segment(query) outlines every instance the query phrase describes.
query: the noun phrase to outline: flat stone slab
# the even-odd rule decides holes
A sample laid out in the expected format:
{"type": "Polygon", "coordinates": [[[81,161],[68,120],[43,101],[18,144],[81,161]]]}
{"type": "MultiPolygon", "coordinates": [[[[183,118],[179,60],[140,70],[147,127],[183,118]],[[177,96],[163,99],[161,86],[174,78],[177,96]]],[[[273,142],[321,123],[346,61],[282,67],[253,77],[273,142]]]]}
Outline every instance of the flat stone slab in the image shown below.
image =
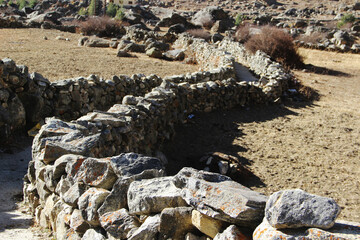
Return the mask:
{"type": "Polygon", "coordinates": [[[161,160],[153,157],[150,157],[135,153],[124,153],[117,156],[111,158],[110,162],[112,167],[114,171],[118,177],[130,177],[135,175],[140,174],[145,171],[163,171],[165,170],[161,160]]]}
{"type": "Polygon", "coordinates": [[[233,181],[229,177],[214,173],[203,171],[199,171],[192,168],[183,168],[178,174],[174,176],[174,182],[177,187],[181,189],[181,194],[187,203],[195,208],[201,213],[213,218],[227,222],[245,226],[256,226],[261,222],[267,198],[265,195],[251,190],[233,181]]]}
{"type": "Polygon", "coordinates": [[[340,208],[333,199],[310,194],[300,189],[295,189],[293,190],[282,190],[271,195],[266,205],[265,216],[270,225],[278,229],[289,228],[312,227],[327,229],[331,228],[334,225],[336,217],[340,214],[340,208]]]}
{"type": "Polygon", "coordinates": [[[174,177],[163,177],[157,178],[144,180],[140,180],[132,182],[129,187],[127,199],[128,199],[129,212],[133,214],[137,214],[139,215],[144,214],[148,215],[151,213],[157,213],[161,212],[164,208],[185,206],[187,205],[181,196],[180,190],[176,188],[172,181],[174,177]]]}
{"type": "Polygon", "coordinates": [[[360,239],[360,223],[356,223],[344,221],[336,221],[333,227],[327,230],[316,228],[309,228],[287,229],[277,229],[271,226],[265,218],[264,220],[255,230],[253,234],[253,240],[276,240],[280,239],[285,240],[327,240],[331,239],[344,240],[356,240],[360,239]]]}

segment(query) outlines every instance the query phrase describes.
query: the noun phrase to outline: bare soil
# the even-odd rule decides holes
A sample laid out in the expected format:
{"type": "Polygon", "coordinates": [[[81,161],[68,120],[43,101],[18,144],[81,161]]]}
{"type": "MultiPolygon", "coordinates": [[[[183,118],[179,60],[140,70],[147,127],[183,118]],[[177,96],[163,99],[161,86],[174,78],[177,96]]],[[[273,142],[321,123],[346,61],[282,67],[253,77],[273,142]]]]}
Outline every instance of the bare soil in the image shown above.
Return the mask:
{"type": "MultiPolygon", "coordinates": [[[[165,145],[164,151],[169,160],[169,172],[176,173],[183,164],[201,169],[205,166],[198,160],[212,151],[227,154],[238,158],[241,163],[251,170],[254,175],[250,177],[240,178],[240,182],[256,191],[269,195],[277,191],[285,189],[300,188],[311,193],[334,198],[342,208],[340,219],[360,222],[360,171],[359,164],[360,130],[360,111],[359,107],[360,97],[360,55],[318,51],[314,50],[300,49],[300,53],[305,59],[305,63],[312,64],[312,71],[295,71],[295,75],[306,85],[310,86],[320,94],[320,100],[312,102],[299,99],[285,99],[283,104],[263,106],[255,106],[211,113],[195,113],[195,117],[186,125],[178,127],[176,137],[172,142],[165,145]]],[[[213,165],[213,171],[218,168],[213,165]]]]}
{"type": "MultiPolygon", "coordinates": [[[[174,174],[182,166],[204,167],[197,162],[203,156],[210,152],[226,153],[235,157],[252,171],[254,175],[240,180],[242,184],[268,195],[278,190],[290,188],[301,188],[309,192],[334,198],[342,208],[341,219],[360,222],[360,171],[359,164],[360,130],[360,55],[318,51],[314,50],[300,49],[301,55],[305,57],[305,63],[314,65],[305,71],[293,71],[300,81],[318,91],[320,99],[312,102],[299,99],[284,99],[282,104],[262,106],[254,106],[203,114],[195,113],[195,117],[184,126],[179,126],[175,137],[172,142],[165,144],[164,152],[170,161],[169,172],[174,174]]],[[[117,58],[115,49],[105,49],[78,47],[77,42],[79,35],[50,30],[34,29],[0,29],[0,58],[10,57],[20,64],[28,65],[31,71],[36,71],[53,80],[96,74],[106,78],[114,74],[155,73],[162,76],[196,71],[197,67],[176,62],[166,62],[141,55],[132,59],[117,58]],[[70,38],[70,41],[54,40],[59,35],[70,38]],[[45,35],[49,40],[43,40],[45,35]]],[[[26,227],[30,224],[24,214],[23,219],[13,225],[0,227],[0,236],[4,239],[24,239],[15,233],[20,229],[30,236],[34,236],[26,232],[26,227]]],[[[9,200],[9,209],[0,212],[0,219],[15,219],[13,215],[22,213],[13,209],[15,200],[9,200]]],[[[16,162],[22,160],[17,155],[13,155],[16,162]]],[[[21,193],[21,184],[16,187],[21,193]]],[[[4,156],[0,154],[0,160],[4,161],[4,156]]],[[[19,176],[17,185],[22,181],[19,176]]]]}
{"type": "Polygon", "coordinates": [[[197,65],[191,65],[180,62],[173,62],[151,58],[143,54],[132,54],[137,57],[131,58],[121,58],[116,56],[116,49],[108,48],[91,48],[78,46],[78,40],[82,35],[53,30],[37,29],[0,29],[0,59],[8,57],[14,60],[16,64],[29,66],[29,72],[37,72],[52,81],[82,76],[86,77],[91,74],[95,74],[106,79],[110,79],[114,75],[118,75],[122,74],[129,75],[142,73],[146,75],[155,74],[161,77],[182,74],[189,72],[194,72],[198,70],[197,65]],[[71,41],[56,40],[56,36],[61,36],[71,41]],[[45,41],[44,37],[48,38],[45,41]]]}

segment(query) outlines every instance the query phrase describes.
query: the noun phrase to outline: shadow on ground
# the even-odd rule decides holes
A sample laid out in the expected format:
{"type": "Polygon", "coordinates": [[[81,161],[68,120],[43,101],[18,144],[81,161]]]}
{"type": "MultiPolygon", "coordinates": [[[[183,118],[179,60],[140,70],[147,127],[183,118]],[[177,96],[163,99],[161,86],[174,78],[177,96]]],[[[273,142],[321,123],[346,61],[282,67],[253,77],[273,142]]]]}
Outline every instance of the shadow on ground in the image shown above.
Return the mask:
{"type": "MultiPolygon", "coordinates": [[[[187,123],[176,127],[176,134],[172,140],[164,144],[162,150],[169,162],[166,168],[168,175],[174,175],[184,167],[192,167],[201,170],[207,165],[199,160],[210,153],[222,153],[236,158],[241,165],[245,166],[250,165],[252,161],[241,156],[241,153],[249,150],[246,147],[233,144],[235,138],[240,138],[245,135],[239,128],[238,123],[262,122],[290,115],[298,115],[287,107],[298,108],[315,106],[310,102],[296,102],[288,100],[283,104],[256,106],[217,111],[209,113],[195,113],[193,118],[187,121],[187,123]]],[[[230,176],[236,181],[248,187],[256,186],[260,187],[265,185],[260,178],[252,174],[238,177],[230,176]]],[[[211,168],[211,172],[219,172],[218,167],[211,168]]]]}

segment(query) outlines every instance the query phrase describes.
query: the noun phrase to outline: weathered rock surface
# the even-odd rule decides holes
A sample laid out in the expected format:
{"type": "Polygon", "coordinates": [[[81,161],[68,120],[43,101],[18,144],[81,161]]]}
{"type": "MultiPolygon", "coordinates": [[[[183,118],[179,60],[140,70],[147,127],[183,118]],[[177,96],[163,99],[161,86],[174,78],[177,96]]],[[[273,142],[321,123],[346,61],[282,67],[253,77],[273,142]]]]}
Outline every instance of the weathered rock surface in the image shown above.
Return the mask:
{"type": "Polygon", "coordinates": [[[181,193],[186,202],[200,212],[213,218],[231,223],[235,223],[244,226],[255,226],[261,221],[267,198],[267,197],[259,193],[253,191],[233,181],[228,177],[219,174],[196,170],[192,168],[183,168],[174,178],[174,182],[175,186],[181,189],[181,193]]]}
{"type": "MultiPolygon", "coordinates": [[[[123,153],[118,156],[112,157],[110,161],[111,165],[115,172],[118,177],[131,177],[135,175],[143,173],[144,171],[148,171],[159,172],[164,171],[164,167],[162,163],[159,159],[142,155],[135,153],[123,153]]],[[[155,173],[154,176],[159,176],[162,174],[155,173]]]]}
{"type": "Polygon", "coordinates": [[[110,189],[113,185],[117,179],[117,177],[114,172],[110,164],[110,159],[101,159],[87,158],[82,164],[75,178],[77,181],[81,181],[90,186],[99,188],[110,189]]]}
{"type": "Polygon", "coordinates": [[[184,239],[186,234],[194,229],[191,219],[191,215],[193,208],[191,207],[177,207],[175,208],[166,208],[161,212],[159,229],[160,235],[160,239],[167,239],[180,240],[184,239]]]}
{"type": "Polygon", "coordinates": [[[217,233],[221,232],[222,228],[224,224],[223,222],[215,219],[203,214],[196,210],[192,210],[192,224],[199,230],[203,233],[212,238],[214,238],[215,237],[217,233]]]}
{"type": "Polygon", "coordinates": [[[135,181],[130,184],[128,192],[128,200],[129,212],[133,214],[144,214],[157,213],[161,212],[164,208],[185,206],[187,205],[181,196],[179,190],[175,186],[172,181],[174,177],[162,177],[152,179],[135,181]]]}
{"type": "Polygon", "coordinates": [[[249,240],[251,239],[247,237],[234,225],[230,225],[226,230],[221,233],[216,234],[216,236],[212,239],[215,240],[249,240]]]}
{"type": "Polygon", "coordinates": [[[327,240],[331,239],[348,240],[352,240],[359,239],[360,235],[360,230],[359,223],[354,223],[343,221],[337,221],[332,228],[327,230],[323,230],[318,228],[309,228],[287,229],[277,229],[271,226],[268,221],[264,217],[264,220],[255,230],[253,234],[253,240],[275,240],[279,239],[288,240],[327,240]]]}
{"type": "Polygon", "coordinates": [[[109,212],[101,216],[100,219],[101,226],[112,236],[118,239],[124,239],[128,238],[127,234],[133,229],[137,229],[140,225],[138,220],[135,216],[131,216],[126,209],[120,209],[120,210],[113,212],[109,212]]]}
{"type": "Polygon", "coordinates": [[[106,240],[105,236],[101,234],[99,230],[93,229],[88,229],[85,233],[81,239],[82,240],[106,240]]]}
{"type": "Polygon", "coordinates": [[[156,215],[147,217],[143,224],[134,232],[133,233],[129,240],[151,240],[156,238],[156,234],[159,232],[160,220],[160,214],[158,214],[156,215]]]}
{"type": "Polygon", "coordinates": [[[326,229],[331,228],[335,222],[336,218],[340,212],[340,208],[333,199],[310,194],[300,189],[295,189],[293,190],[285,190],[277,192],[271,195],[266,205],[265,216],[270,225],[278,229],[287,228],[314,227],[326,229]]]}
{"type": "Polygon", "coordinates": [[[104,189],[94,188],[90,188],[83,194],[81,196],[78,201],[79,210],[81,210],[82,215],[85,220],[91,225],[94,226],[98,226],[100,225],[99,218],[97,211],[98,209],[104,201],[107,196],[108,196],[110,192],[104,189]]]}

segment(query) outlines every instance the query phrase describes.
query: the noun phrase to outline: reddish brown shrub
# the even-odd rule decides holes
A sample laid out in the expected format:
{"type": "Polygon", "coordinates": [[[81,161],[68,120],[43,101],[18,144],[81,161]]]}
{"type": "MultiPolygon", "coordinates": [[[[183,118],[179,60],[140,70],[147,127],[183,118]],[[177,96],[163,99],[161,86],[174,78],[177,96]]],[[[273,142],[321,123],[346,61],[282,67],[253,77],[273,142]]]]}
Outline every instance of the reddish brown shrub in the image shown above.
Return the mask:
{"type": "Polygon", "coordinates": [[[252,27],[248,24],[244,24],[246,25],[239,25],[239,26],[236,31],[234,36],[236,40],[237,41],[241,43],[245,43],[250,37],[250,27],[252,27]]]}
{"type": "Polygon", "coordinates": [[[254,53],[258,50],[260,50],[264,52],[278,62],[282,63],[285,67],[290,68],[299,68],[303,66],[302,57],[298,54],[296,46],[294,45],[292,37],[287,33],[282,30],[275,27],[267,26],[262,28],[260,33],[252,35],[245,44],[245,47],[250,51],[254,53]]]}
{"type": "Polygon", "coordinates": [[[79,24],[80,26],[80,32],[84,33],[86,35],[95,35],[99,37],[118,37],[122,36],[125,32],[122,22],[118,20],[112,19],[106,16],[102,17],[91,17],[87,20],[79,24]]]}
{"type": "Polygon", "coordinates": [[[196,38],[201,38],[207,41],[210,40],[211,36],[211,34],[203,29],[191,29],[186,31],[191,35],[196,38]]]}

